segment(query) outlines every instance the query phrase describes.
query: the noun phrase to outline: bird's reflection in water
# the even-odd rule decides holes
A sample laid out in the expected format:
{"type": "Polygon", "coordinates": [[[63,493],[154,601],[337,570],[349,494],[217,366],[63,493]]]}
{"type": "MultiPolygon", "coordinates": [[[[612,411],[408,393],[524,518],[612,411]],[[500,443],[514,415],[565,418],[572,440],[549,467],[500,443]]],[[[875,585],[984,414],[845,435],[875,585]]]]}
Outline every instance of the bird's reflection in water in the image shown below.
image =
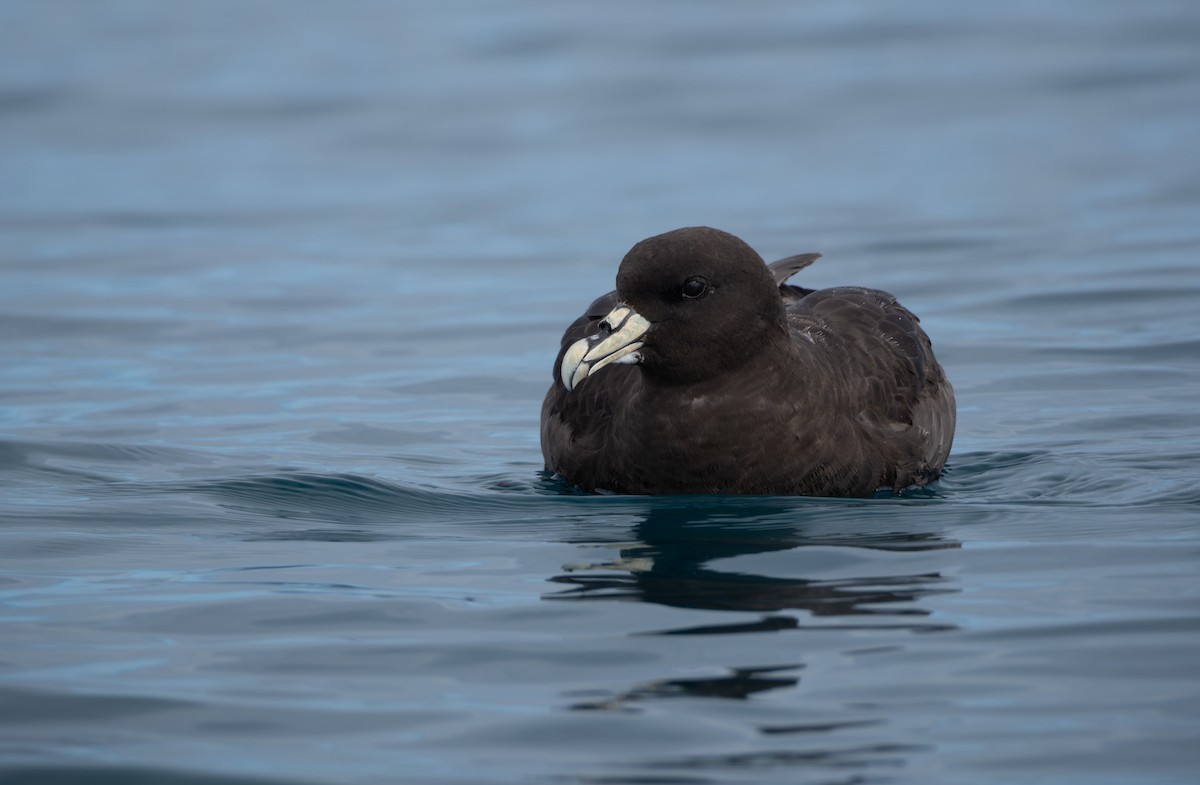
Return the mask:
{"type": "Polygon", "coordinates": [[[649,632],[674,635],[767,632],[805,627],[797,616],[779,612],[798,609],[814,617],[858,617],[858,623],[820,624],[841,629],[893,627],[928,632],[954,628],[922,620],[930,613],[916,606],[896,607],[932,594],[955,591],[940,573],[869,575],[829,579],[785,578],[725,571],[709,567],[711,562],[738,556],[818,546],[837,546],[896,551],[934,550],[959,547],[957,542],[926,532],[881,529],[869,505],[850,505],[821,513],[823,527],[845,525],[829,536],[804,523],[805,504],[785,499],[748,502],[744,498],[707,500],[691,504],[677,502],[653,503],[634,530],[634,541],[621,546],[619,559],[569,567],[570,571],[549,580],[571,587],[545,597],[554,600],[629,600],[683,608],[764,613],[759,619],[649,632]],[[868,619],[880,616],[904,618],[888,623],[868,619]]]}
{"type": "MultiPolygon", "coordinates": [[[[922,500],[851,502],[820,500],[677,497],[645,500],[626,544],[613,544],[594,539],[583,543],[619,548],[617,559],[571,566],[549,580],[564,587],[545,596],[546,600],[645,602],[680,608],[732,612],[728,621],[656,630],[629,630],[632,636],[705,636],[761,633],[803,634],[807,631],[877,630],[904,633],[953,630],[953,626],[929,621],[930,612],[915,603],[933,594],[957,591],[950,579],[935,571],[905,573],[909,559],[860,559],[863,574],[847,577],[846,564],[830,577],[781,577],[742,571],[755,560],[739,559],[731,570],[721,561],[737,557],[810,548],[912,552],[957,548],[959,544],[930,530],[922,500]]],[[[761,714],[751,706],[711,715],[716,722],[735,717],[754,726],[755,736],[733,735],[730,750],[629,761],[633,781],[691,781],[696,772],[740,771],[799,767],[817,769],[841,782],[863,782],[862,772],[905,766],[911,756],[931,749],[923,740],[897,736],[885,718],[865,705],[793,702],[769,701],[761,714]],[[795,712],[780,711],[790,704],[795,712]]],[[[751,667],[740,665],[688,661],[686,674],[677,672],[621,689],[580,690],[567,695],[575,711],[641,713],[656,702],[689,699],[750,702],[763,693],[792,690],[800,684],[805,663],[774,661],[751,667]],[[692,675],[698,667],[710,672],[692,675]]],[[[847,636],[847,652],[860,656],[902,650],[902,643],[862,647],[862,637],[847,636]]],[[[798,554],[795,564],[812,563],[809,554],[798,554]]],[[[683,647],[680,652],[703,652],[705,647],[683,647]]],[[[795,654],[794,647],[773,648],[795,654]]]]}
{"type": "Polygon", "coordinates": [[[803,666],[795,665],[732,669],[728,675],[707,677],[669,679],[642,684],[618,695],[598,696],[597,700],[582,700],[571,707],[581,709],[633,710],[636,703],[647,699],[679,697],[710,697],[732,699],[744,699],[753,694],[779,688],[792,687],[799,683],[799,678],[787,673],[803,666]]]}

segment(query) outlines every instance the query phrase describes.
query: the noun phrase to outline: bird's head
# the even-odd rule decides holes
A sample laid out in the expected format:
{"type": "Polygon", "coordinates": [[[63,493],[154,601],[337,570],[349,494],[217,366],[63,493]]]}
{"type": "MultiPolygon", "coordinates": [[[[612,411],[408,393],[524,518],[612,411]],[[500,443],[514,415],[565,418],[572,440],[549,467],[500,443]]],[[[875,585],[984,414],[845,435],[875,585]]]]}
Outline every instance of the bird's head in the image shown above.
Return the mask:
{"type": "Polygon", "coordinates": [[[752,354],[763,349],[769,334],[785,334],[785,315],[777,283],[760,256],[750,246],[731,234],[702,226],[673,230],[639,242],[624,257],[617,276],[617,295],[621,303],[604,318],[597,333],[577,341],[564,354],[561,369],[562,382],[569,390],[609,364],[637,363],[645,374],[663,384],[693,383],[739,367],[752,354]]]}

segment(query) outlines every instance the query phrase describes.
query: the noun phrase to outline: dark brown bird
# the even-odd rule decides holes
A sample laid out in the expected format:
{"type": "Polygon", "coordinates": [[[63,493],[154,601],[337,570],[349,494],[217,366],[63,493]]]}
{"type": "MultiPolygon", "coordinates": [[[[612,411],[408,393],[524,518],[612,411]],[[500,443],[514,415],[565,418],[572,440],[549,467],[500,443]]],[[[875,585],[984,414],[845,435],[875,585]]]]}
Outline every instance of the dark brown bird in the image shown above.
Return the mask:
{"type": "Polygon", "coordinates": [[[541,443],[547,469],[582,489],[639,494],[721,493],[860,497],[925,484],[939,477],[951,447],[956,417],[953,391],[916,316],[883,291],[857,287],[808,290],[783,283],[821,255],[797,255],[766,265],[754,250],[732,234],[697,226],[652,237],[633,246],[620,265],[616,290],[600,297],[566,330],[541,415],[541,443]]]}

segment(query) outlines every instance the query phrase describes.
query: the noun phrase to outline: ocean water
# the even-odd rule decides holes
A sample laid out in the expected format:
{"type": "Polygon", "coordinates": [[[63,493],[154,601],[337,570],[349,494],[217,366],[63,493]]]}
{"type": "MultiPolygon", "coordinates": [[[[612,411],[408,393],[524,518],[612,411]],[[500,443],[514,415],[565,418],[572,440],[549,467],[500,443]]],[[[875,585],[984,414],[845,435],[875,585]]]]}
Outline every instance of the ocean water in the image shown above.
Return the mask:
{"type": "Polygon", "coordinates": [[[0,784],[538,783],[710,785],[796,783],[1193,783],[1200,766],[1200,5],[1189,0],[1020,2],[608,2],[90,3],[0,3],[0,784]],[[959,395],[959,431],[946,478],[922,492],[875,500],[592,496],[573,493],[541,470],[537,420],[561,330],[611,284],[621,255],[642,237],[695,223],[732,230],[770,258],[818,249],[826,256],[796,280],[807,286],[866,285],[889,290],[920,315],[959,395]]]}

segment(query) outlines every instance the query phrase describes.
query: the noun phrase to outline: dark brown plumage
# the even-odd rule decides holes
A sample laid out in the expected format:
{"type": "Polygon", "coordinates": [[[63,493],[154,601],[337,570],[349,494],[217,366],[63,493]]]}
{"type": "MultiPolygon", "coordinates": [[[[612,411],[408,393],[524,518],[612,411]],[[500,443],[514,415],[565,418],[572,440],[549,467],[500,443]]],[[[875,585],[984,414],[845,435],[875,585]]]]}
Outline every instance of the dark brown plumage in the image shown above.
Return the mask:
{"type": "Polygon", "coordinates": [[[955,424],[954,393],[916,316],[883,291],[846,286],[816,291],[784,284],[787,278],[815,261],[819,254],[799,255],[768,265],[742,240],[714,229],[696,226],[653,237],[636,244],[620,264],[616,290],[600,297],[565,332],[541,416],[541,444],[547,468],[580,488],[639,494],[702,493],[855,496],[925,484],[939,476],[951,446],[955,424]]]}

